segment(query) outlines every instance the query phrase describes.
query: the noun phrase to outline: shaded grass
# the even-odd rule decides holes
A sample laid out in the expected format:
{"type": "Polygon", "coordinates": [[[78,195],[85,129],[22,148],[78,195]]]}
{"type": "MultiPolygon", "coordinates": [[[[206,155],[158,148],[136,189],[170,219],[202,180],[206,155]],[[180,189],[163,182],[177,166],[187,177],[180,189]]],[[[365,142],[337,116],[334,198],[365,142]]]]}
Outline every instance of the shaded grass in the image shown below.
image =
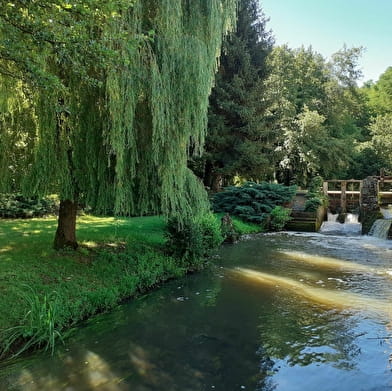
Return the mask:
{"type": "MultiPolygon", "coordinates": [[[[154,286],[167,279],[182,276],[187,272],[181,262],[163,253],[165,220],[159,217],[119,218],[87,216],[78,217],[77,232],[80,248],[76,251],[56,251],[52,249],[53,240],[57,222],[55,218],[45,218],[25,220],[0,220],[0,354],[7,346],[15,352],[22,347],[17,345],[21,337],[26,339],[31,345],[53,348],[56,339],[64,330],[95,313],[112,308],[122,300],[154,286]],[[31,338],[35,338],[35,342],[31,343],[31,338]]],[[[242,234],[260,232],[260,226],[243,222],[233,217],[234,227],[242,234]]]]}

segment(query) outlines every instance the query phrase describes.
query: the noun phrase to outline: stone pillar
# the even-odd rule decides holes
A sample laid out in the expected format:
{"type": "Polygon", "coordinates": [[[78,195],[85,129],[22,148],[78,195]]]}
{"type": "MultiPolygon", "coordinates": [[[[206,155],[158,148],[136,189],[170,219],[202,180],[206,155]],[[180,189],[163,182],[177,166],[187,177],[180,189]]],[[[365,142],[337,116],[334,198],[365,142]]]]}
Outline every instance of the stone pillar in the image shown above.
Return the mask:
{"type": "Polygon", "coordinates": [[[360,220],[362,224],[362,234],[367,234],[372,226],[375,220],[382,217],[379,206],[378,199],[378,179],[375,177],[368,177],[363,180],[360,197],[360,220]]]}

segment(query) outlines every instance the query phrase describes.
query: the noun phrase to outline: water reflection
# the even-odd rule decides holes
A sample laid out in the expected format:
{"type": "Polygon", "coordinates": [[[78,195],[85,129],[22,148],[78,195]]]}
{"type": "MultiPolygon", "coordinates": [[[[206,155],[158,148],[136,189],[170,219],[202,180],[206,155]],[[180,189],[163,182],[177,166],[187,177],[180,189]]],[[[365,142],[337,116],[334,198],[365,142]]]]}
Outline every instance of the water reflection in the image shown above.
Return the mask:
{"type": "Polygon", "coordinates": [[[300,262],[304,262],[312,265],[320,269],[327,268],[347,270],[353,271],[364,272],[371,272],[375,269],[369,266],[357,263],[346,260],[312,254],[296,251],[280,251],[287,259],[300,262]]]}
{"type": "Polygon", "coordinates": [[[51,390],[84,391],[89,390],[122,391],[200,391],[211,390],[306,391],[391,389],[391,310],[390,297],[392,292],[390,277],[384,272],[391,269],[389,253],[360,244],[356,253],[352,254],[352,242],[348,241],[350,248],[345,248],[340,238],[328,237],[327,243],[318,236],[276,234],[226,247],[220,251],[221,263],[209,270],[166,285],[161,289],[123,306],[109,314],[103,314],[87,322],[51,357],[43,353],[0,367],[0,390],[42,391],[51,390]]]}
{"type": "MultiPolygon", "coordinates": [[[[8,384],[8,388],[1,388],[10,390],[15,389],[23,391],[42,391],[65,390],[69,391],[78,390],[123,391],[127,389],[121,383],[122,379],[115,375],[110,368],[109,364],[105,360],[95,353],[87,350],[82,357],[67,355],[61,358],[61,367],[54,366],[44,372],[40,369],[36,370],[35,366],[31,366],[27,368],[21,369],[20,374],[8,384]],[[79,369],[75,370],[76,366],[79,369]]],[[[54,363],[57,360],[53,359],[54,363]]]]}
{"type": "Polygon", "coordinates": [[[247,279],[263,284],[278,288],[285,288],[291,290],[296,295],[300,295],[314,302],[333,308],[342,309],[347,308],[363,310],[369,311],[373,311],[377,313],[381,313],[385,312],[389,315],[391,308],[383,301],[374,299],[357,294],[345,291],[330,290],[322,288],[317,288],[309,286],[304,283],[285,277],[281,277],[266,273],[244,268],[237,268],[231,272],[247,279]]]}

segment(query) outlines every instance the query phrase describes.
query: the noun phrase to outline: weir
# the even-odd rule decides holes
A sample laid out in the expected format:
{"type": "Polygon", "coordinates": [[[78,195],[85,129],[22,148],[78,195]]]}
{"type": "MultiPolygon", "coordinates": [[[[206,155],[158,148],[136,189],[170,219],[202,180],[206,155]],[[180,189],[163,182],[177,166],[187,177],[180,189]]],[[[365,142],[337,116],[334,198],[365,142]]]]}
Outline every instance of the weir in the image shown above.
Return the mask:
{"type": "Polygon", "coordinates": [[[360,180],[351,179],[349,180],[326,180],[323,184],[323,190],[326,197],[328,197],[330,210],[334,212],[345,213],[359,210],[361,207],[370,203],[374,203],[381,207],[385,206],[392,202],[392,177],[375,176],[360,180]]]}
{"type": "Polygon", "coordinates": [[[323,185],[324,194],[328,199],[329,207],[329,211],[335,214],[339,214],[337,220],[346,222],[344,227],[340,227],[336,224],[336,221],[330,220],[323,224],[322,230],[342,232],[344,234],[352,229],[356,230],[359,226],[347,226],[346,224],[356,224],[358,221],[349,221],[352,215],[359,215],[359,220],[362,224],[361,229],[361,233],[379,237],[385,239],[392,238],[391,225],[381,220],[392,218],[392,210],[386,207],[392,203],[392,177],[380,176],[372,176],[361,180],[326,180],[323,185]]]}
{"type": "Polygon", "coordinates": [[[323,187],[324,193],[327,198],[328,196],[330,210],[335,213],[346,213],[347,211],[351,212],[355,210],[358,211],[360,207],[361,203],[361,196],[363,184],[362,180],[350,179],[352,180],[328,180],[324,182],[323,187]]]}
{"type": "Polygon", "coordinates": [[[319,232],[326,234],[332,234],[352,236],[353,235],[360,235],[362,226],[358,221],[358,214],[348,213],[343,216],[345,221],[339,222],[338,220],[339,214],[333,214],[329,212],[327,219],[322,225],[319,232]]]}

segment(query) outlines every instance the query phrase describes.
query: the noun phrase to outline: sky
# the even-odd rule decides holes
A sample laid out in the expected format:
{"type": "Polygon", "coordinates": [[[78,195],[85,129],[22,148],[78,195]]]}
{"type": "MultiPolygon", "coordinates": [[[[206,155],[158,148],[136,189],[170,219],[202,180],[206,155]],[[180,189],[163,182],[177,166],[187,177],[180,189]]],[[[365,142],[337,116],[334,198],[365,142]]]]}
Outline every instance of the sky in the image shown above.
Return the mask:
{"type": "Polygon", "coordinates": [[[364,76],[359,85],[368,80],[377,81],[379,77],[392,63],[392,0],[260,0],[261,7],[266,17],[270,19],[267,26],[273,33],[277,45],[286,44],[291,48],[306,47],[312,46],[314,50],[328,59],[345,44],[349,47],[363,46],[365,50],[359,63],[364,76]]]}

